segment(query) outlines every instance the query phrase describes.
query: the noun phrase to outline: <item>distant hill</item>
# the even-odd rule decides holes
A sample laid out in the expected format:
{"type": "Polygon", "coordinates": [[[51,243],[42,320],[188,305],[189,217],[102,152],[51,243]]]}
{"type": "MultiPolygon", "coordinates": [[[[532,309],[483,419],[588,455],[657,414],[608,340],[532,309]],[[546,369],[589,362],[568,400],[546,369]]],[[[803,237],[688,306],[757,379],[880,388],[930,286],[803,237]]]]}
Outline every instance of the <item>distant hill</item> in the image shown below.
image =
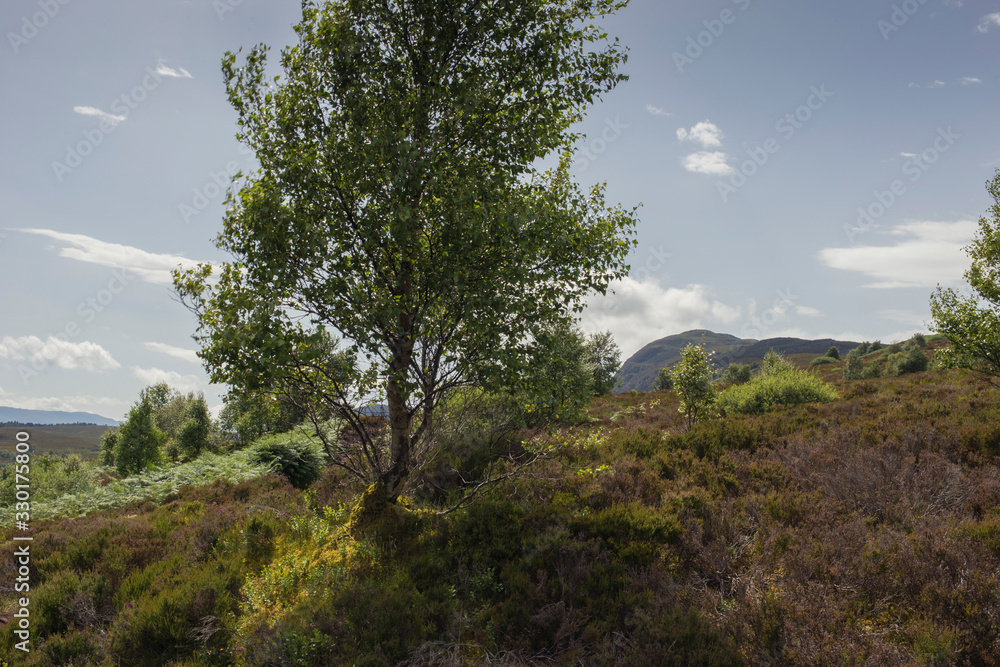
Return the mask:
{"type": "Polygon", "coordinates": [[[61,424],[93,424],[101,426],[116,426],[120,423],[115,420],[91,413],[35,410],[30,410],[6,407],[0,407],[0,423],[14,422],[24,424],[54,425],[61,424]]]}
{"type": "Polygon", "coordinates": [[[37,455],[49,453],[62,455],[77,454],[86,459],[94,459],[99,455],[101,439],[104,433],[109,430],[109,425],[74,424],[15,426],[8,424],[0,424],[0,463],[8,462],[14,459],[17,432],[29,431],[32,450],[37,455]]]}
{"type": "Polygon", "coordinates": [[[622,384],[615,390],[619,392],[632,390],[651,391],[659,368],[675,364],[680,358],[680,353],[686,345],[704,343],[707,350],[715,353],[714,362],[718,368],[724,368],[733,363],[752,363],[762,361],[766,353],[772,349],[784,355],[807,354],[823,355],[831,346],[836,346],[843,355],[861,343],[848,341],[837,341],[832,339],[808,340],[793,338],[775,338],[763,340],[743,339],[727,334],[720,334],[705,330],[693,330],[663,338],[648,344],[625,361],[618,374],[622,384]]]}

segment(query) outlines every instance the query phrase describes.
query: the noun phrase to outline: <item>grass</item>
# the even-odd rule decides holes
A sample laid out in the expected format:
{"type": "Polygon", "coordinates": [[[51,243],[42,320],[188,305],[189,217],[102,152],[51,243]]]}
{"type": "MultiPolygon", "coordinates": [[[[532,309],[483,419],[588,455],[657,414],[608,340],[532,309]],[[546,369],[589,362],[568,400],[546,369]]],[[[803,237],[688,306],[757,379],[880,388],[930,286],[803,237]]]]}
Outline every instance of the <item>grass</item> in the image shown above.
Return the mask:
{"type": "MultiPolygon", "coordinates": [[[[232,483],[236,483],[260,477],[271,471],[271,466],[254,462],[252,450],[243,450],[227,455],[206,453],[193,462],[156,469],[143,474],[110,482],[103,486],[95,485],[83,492],[50,499],[32,502],[31,515],[33,520],[41,520],[56,517],[75,517],[148,500],[158,501],[177,492],[183,487],[208,485],[220,478],[232,483]]],[[[0,526],[10,526],[14,523],[16,507],[10,505],[0,508],[0,526]]]]}
{"type": "MultiPolygon", "coordinates": [[[[304,491],[273,474],[242,482],[180,487],[162,499],[36,525],[32,581],[33,653],[17,664],[330,665],[633,665],[998,664],[1000,652],[1000,393],[957,371],[934,371],[846,383],[833,363],[808,371],[834,384],[838,400],[778,406],[760,414],[729,413],[686,428],[673,391],[595,398],[583,423],[520,434],[553,452],[527,475],[494,487],[466,510],[439,516],[432,505],[385,508],[370,503],[351,513],[364,490],[332,466],[304,491]]],[[[9,626],[0,630],[0,660],[14,658],[9,626]]],[[[13,545],[0,546],[0,568],[12,580],[13,545]]],[[[4,611],[14,609],[13,590],[0,593],[4,611]]]]}

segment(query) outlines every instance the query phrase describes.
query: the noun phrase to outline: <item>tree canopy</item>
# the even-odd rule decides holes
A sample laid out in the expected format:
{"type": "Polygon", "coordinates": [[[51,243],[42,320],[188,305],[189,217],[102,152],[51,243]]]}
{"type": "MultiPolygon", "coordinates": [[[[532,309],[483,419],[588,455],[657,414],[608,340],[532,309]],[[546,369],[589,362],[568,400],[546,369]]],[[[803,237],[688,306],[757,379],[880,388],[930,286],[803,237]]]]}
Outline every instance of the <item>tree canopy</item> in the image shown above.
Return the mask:
{"type": "Polygon", "coordinates": [[[934,320],[932,330],[945,336],[951,345],[938,353],[937,359],[948,366],[971,369],[982,374],[994,384],[1000,383],[1000,169],[985,186],[995,202],[980,220],[978,232],[972,243],[964,249],[973,261],[964,275],[972,290],[972,294],[960,295],[955,289],[938,287],[931,297],[930,303],[934,320]]]}
{"type": "Polygon", "coordinates": [[[315,401],[346,420],[360,437],[361,447],[346,452],[337,441],[326,442],[334,461],[367,481],[384,483],[390,501],[399,495],[416,453],[433,430],[434,409],[448,392],[465,385],[512,386],[522,381],[545,328],[582,310],[582,299],[626,274],[636,211],[606,206],[602,185],[583,192],[569,177],[573,123],[581,119],[586,107],[627,77],[617,71],[627,54],[592,22],[625,6],[628,0],[396,0],[305,3],[296,45],[282,51],[283,77],[267,76],[267,46],[253,47],[241,66],[232,52],[222,62],[229,98],[239,117],[239,139],[254,151],[261,167],[254,174],[238,176],[217,246],[233,255],[215,280],[208,265],[175,276],[178,293],[199,314],[200,353],[213,379],[252,391],[282,383],[306,388],[315,401]],[[364,424],[363,404],[385,399],[389,413],[389,439],[385,443],[364,424]],[[322,340],[336,331],[346,348],[337,359],[323,352],[322,340]],[[558,164],[544,173],[535,165],[546,155],[558,155],[558,164]]]}

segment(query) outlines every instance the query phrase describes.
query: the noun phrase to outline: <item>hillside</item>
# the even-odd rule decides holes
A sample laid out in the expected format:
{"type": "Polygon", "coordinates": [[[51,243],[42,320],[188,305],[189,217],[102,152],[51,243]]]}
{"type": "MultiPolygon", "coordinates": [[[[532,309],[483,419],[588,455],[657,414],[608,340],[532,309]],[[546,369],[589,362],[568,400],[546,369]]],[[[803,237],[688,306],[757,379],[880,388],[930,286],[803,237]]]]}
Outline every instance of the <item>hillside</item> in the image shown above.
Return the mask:
{"type": "Polygon", "coordinates": [[[102,426],[117,426],[119,421],[91,413],[83,412],[50,411],[42,410],[32,410],[0,406],[0,423],[15,422],[23,424],[55,425],[60,424],[92,424],[102,426]]]}
{"type": "MultiPolygon", "coordinates": [[[[811,369],[836,385],[838,400],[780,408],[760,415],[716,415],[686,430],[674,392],[617,394],[594,400],[583,423],[519,434],[525,446],[548,454],[529,474],[486,490],[471,507],[445,515],[430,501],[425,482],[440,492],[443,476],[416,476],[407,503],[374,516],[363,486],[332,466],[305,492],[278,475],[186,488],[84,517],[33,522],[31,594],[32,652],[27,657],[14,650],[13,623],[0,628],[0,660],[27,665],[352,665],[586,665],[991,665],[1000,661],[1000,393],[965,373],[944,370],[845,382],[839,362],[811,369]]],[[[456,461],[479,457],[475,434],[441,452],[456,461]]],[[[10,587],[0,594],[0,623],[17,610],[17,596],[10,587]]],[[[14,563],[13,530],[4,527],[0,562],[14,563]]],[[[885,350],[868,356],[867,363],[885,363],[885,350]]]]}
{"type": "Polygon", "coordinates": [[[768,351],[773,350],[787,356],[802,354],[822,355],[832,346],[837,346],[841,353],[845,354],[859,344],[858,342],[838,341],[832,339],[808,340],[793,338],[774,338],[763,340],[743,339],[727,334],[720,334],[705,330],[693,330],[663,338],[648,344],[625,361],[618,373],[621,384],[616,388],[616,392],[652,390],[656,376],[661,368],[675,364],[680,358],[681,350],[688,344],[705,344],[706,349],[715,354],[714,361],[720,370],[732,363],[752,364],[760,362],[768,351]]]}
{"type": "Polygon", "coordinates": [[[59,424],[46,426],[0,425],[0,462],[12,460],[15,454],[14,444],[17,431],[29,431],[34,451],[39,454],[52,453],[61,455],[70,454],[77,454],[86,459],[94,459],[99,455],[101,438],[110,426],[87,424],[59,424]]]}

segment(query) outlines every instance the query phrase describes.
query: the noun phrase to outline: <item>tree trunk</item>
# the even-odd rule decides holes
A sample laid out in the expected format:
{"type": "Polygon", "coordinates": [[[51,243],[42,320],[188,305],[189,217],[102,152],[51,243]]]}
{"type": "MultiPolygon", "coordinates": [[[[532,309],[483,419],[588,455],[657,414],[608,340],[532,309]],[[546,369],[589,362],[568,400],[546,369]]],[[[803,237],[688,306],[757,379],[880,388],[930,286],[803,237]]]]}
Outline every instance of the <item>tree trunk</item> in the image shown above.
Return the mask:
{"type": "Polygon", "coordinates": [[[396,378],[402,377],[409,363],[412,350],[404,348],[395,356],[391,365],[395,376],[388,379],[387,386],[387,401],[389,413],[390,433],[390,467],[381,475],[389,502],[394,503],[400,495],[403,485],[410,471],[411,444],[411,418],[408,412],[406,402],[396,378]]]}

